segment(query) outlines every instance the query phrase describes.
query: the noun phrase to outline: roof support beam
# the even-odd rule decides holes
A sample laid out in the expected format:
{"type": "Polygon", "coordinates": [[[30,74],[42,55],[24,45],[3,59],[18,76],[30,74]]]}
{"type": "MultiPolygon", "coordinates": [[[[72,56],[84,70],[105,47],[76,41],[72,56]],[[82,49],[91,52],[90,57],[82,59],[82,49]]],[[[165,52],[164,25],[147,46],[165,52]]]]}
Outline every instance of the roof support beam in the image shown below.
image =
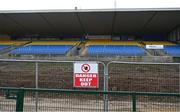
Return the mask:
{"type": "Polygon", "coordinates": [[[83,35],[88,35],[87,31],[86,31],[82,22],[79,16],[79,13],[77,12],[75,12],[76,15],[79,23],[83,32],[83,35]]]}
{"type": "Polygon", "coordinates": [[[115,35],[114,34],[114,30],[116,18],[116,10],[113,15],[113,19],[111,29],[111,36],[115,35]]]}
{"type": "Polygon", "coordinates": [[[57,30],[51,22],[49,22],[49,21],[46,17],[39,13],[38,15],[51,27],[52,31],[56,30],[57,32],[57,30]]]}
{"type": "Polygon", "coordinates": [[[27,28],[23,25],[18,22],[13,18],[11,17],[7,14],[3,14],[3,16],[4,16],[17,25],[20,26],[22,31],[33,33],[30,29],[27,28]]]}
{"type": "Polygon", "coordinates": [[[154,12],[152,15],[146,22],[141,29],[140,32],[142,32],[146,29],[149,24],[157,14],[159,12],[154,12]]]}
{"type": "Polygon", "coordinates": [[[9,14],[3,14],[3,16],[4,16],[16,24],[21,27],[22,30],[26,32],[33,33],[31,30],[18,22],[13,18],[9,16],[7,15],[9,14]]]}

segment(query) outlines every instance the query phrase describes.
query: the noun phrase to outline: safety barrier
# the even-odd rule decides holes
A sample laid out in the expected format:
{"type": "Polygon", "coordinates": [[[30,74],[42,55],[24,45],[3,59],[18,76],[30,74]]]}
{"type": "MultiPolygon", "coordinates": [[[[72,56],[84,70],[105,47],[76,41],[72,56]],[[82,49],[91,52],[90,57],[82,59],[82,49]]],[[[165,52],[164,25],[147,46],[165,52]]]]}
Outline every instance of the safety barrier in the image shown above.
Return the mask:
{"type": "MultiPolygon", "coordinates": [[[[106,111],[121,111],[126,112],[135,111],[139,112],[140,111],[154,112],[158,111],[169,112],[180,112],[180,63],[162,63],[140,62],[120,62],[116,61],[110,62],[103,62],[93,61],[98,64],[99,88],[77,88],[73,87],[73,72],[74,68],[73,64],[77,62],[84,62],[84,61],[63,61],[41,60],[10,60],[0,59],[0,89],[1,87],[0,96],[0,111],[22,111],[22,109],[25,111],[106,111]]],[[[87,60],[86,63],[90,63],[87,60]]]]}
{"type": "MultiPolygon", "coordinates": [[[[15,87],[34,88],[42,88],[61,89],[86,89],[84,88],[74,88],[73,85],[73,64],[78,61],[59,61],[39,60],[2,60],[4,61],[0,61],[0,87],[15,87]]],[[[95,89],[98,90],[103,90],[104,88],[104,72],[105,67],[104,63],[100,62],[96,62],[98,65],[99,84],[99,88],[95,89]]],[[[88,63],[87,60],[86,63],[88,63]]]]}
{"type": "Polygon", "coordinates": [[[142,92],[128,92],[118,91],[120,92],[110,91],[106,92],[102,91],[69,90],[49,89],[42,89],[22,88],[0,88],[0,110],[3,111],[82,111],[89,112],[96,111],[101,112],[106,111],[112,112],[110,111],[116,112],[114,111],[132,112],[130,111],[137,112],[143,111],[150,112],[162,111],[165,112],[178,112],[180,109],[180,94],[178,93],[164,93],[142,92]],[[104,105],[104,101],[103,96],[104,94],[108,95],[109,98],[107,111],[105,110],[104,105]],[[35,99],[35,95],[37,95],[39,99],[35,99]]]}
{"type": "Polygon", "coordinates": [[[114,62],[110,62],[107,64],[108,80],[108,90],[117,91],[127,91],[146,92],[160,92],[175,93],[179,93],[180,91],[180,64],[178,63],[166,63],[138,62],[124,62],[112,61],[114,62]]]}

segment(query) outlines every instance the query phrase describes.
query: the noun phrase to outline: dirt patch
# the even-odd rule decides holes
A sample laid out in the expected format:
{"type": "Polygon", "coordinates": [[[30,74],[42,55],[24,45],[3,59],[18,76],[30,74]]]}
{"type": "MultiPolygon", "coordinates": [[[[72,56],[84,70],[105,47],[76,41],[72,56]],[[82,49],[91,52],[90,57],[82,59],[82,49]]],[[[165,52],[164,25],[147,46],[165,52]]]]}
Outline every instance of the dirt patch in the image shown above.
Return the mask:
{"type": "MultiPolygon", "coordinates": [[[[42,111],[54,111],[77,112],[81,112],[79,111],[86,112],[101,112],[105,111],[103,109],[104,105],[103,100],[90,100],[76,99],[78,98],[74,99],[62,98],[61,99],[57,98],[56,99],[52,98],[39,98],[38,102],[38,106],[37,110],[41,112],[42,111]]],[[[140,112],[179,112],[180,110],[179,103],[171,103],[153,102],[138,102],[137,105],[137,111],[140,112]]],[[[110,101],[108,102],[109,108],[109,112],[131,112],[132,110],[132,102],[128,101],[110,101]]],[[[2,97],[0,97],[0,110],[1,112],[6,111],[14,111],[15,107],[15,101],[13,100],[9,100],[5,99],[2,97]],[[6,102],[7,103],[2,103],[2,102],[6,102]]],[[[26,97],[24,101],[24,111],[36,111],[35,98],[32,98],[26,97]]]]}

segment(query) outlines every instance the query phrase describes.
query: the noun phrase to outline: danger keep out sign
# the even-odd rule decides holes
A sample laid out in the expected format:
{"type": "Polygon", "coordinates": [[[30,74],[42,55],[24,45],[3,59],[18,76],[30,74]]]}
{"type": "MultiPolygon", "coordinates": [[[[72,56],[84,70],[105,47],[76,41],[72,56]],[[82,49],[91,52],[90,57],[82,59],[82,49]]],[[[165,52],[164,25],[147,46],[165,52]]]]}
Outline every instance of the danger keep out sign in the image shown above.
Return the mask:
{"type": "Polygon", "coordinates": [[[79,63],[81,62],[78,62],[74,63],[74,69],[73,82],[73,86],[76,87],[91,88],[97,88],[99,87],[98,72],[98,64],[94,62],[82,63],[83,62],[79,63]]]}

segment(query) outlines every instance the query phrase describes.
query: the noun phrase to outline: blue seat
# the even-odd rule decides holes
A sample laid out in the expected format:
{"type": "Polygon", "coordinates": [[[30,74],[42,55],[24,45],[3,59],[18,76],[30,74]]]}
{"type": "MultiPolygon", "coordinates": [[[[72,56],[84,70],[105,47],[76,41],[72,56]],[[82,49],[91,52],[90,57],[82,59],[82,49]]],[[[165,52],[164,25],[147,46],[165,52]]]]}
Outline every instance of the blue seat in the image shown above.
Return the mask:
{"type": "Polygon", "coordinates": [[[1,50],[10,46],[11,45],[0,45],[0,50],[1,50]]]}
{"type": "Polygon", "coordinates": [[[64,54],[74,46],[70,45],[29,45],[27,46],[21,47],[10,52],[10,54],[64,54]]]}
{"type": "Polygon", "coordinates": [[[175,57],[180,57],[180,45],[171,45],[169,46],[164,46],[164,51],[168,54],[175,57]]]}
{"type": "Polygon", "coordinates": [[[143,50],[141,47],[132,45],[133,46],[125,45],[90,45],[92,46],[88,46],[87,50],[87,54],[90,55],[114,55],[129,56],[141,56],[145,54],[144,48],[143,50]]]}

